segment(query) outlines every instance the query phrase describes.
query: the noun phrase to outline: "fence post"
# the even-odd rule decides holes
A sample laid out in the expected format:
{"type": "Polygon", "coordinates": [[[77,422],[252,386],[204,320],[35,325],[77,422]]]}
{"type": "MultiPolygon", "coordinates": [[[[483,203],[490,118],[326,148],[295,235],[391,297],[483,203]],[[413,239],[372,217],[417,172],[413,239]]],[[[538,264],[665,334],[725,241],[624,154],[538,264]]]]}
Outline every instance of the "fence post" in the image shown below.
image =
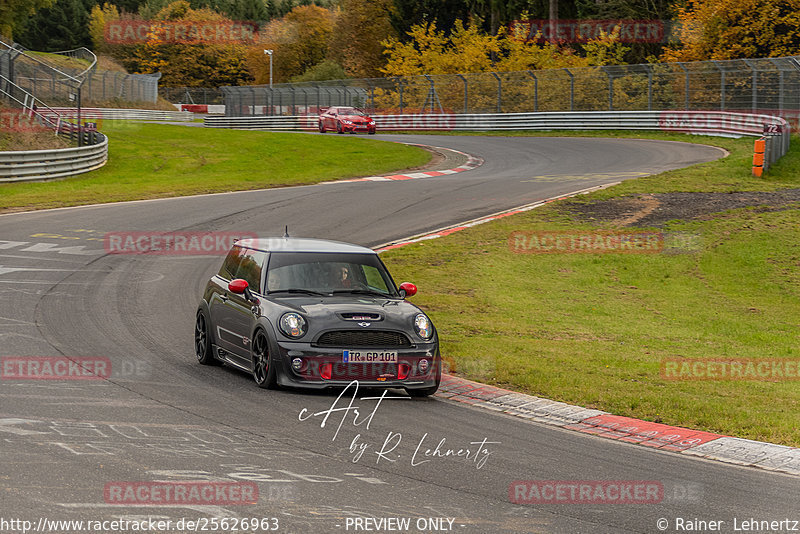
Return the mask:
{"type": "Polygon", "coordinates": [[[502,99],[502,83],[500,78],[496,72],[491,72],[497,81],[498,85],[497,94],[497,113],[501,113],[502,99]]]}
{"type": "Polygon", "coordinates": [[[613,77],[611,73],[606,66],[600,66],[601,70],[607,74],[608,80],[608,90],[609,108],[610,112],[614,110],[613,101],[613,77]]]}
{"type": "Polygon", "coordinates": [[[534,82],[534,112],[538,112],[538,79],[531,69],[526,72],[533,78],[534,82]]]}
{"type": "Polygon", "coordinates": [[[574,76],[567,68],[563,68],[563,69],[570,77],[570,111],[574,111],[574,76]]]}
{"type": "Polygon", "coordinates": [[[367,109],[370,114],[374,113],[374,86],[370,80],[371,79],[365,79],[365,83],[366,83],[369,89],[370,95],[369,105],[367,109]]]}
{"type": "Polygon", "coordinates": [[[726,72],[721,66],[720,68],[719,62],[715,60],[710,60],[719,71],[720,73],[720,111],[724,111],[725,109],[726,88],[725,84],[726,78],[726,72]]]}
{"type": "Polygon", "coordinates": [[[652,68],[649,64],[644,64],[644,68],[646,69],[648,76],[648,111],[652,111],[653,89],[653,75],[652,68]]]}
{"type": "Polygon", "coordinates": [[[468,83],[466,78],[461,74],[454,74],[461,79],[464,85],[464,109],[463,113],[468,115],[468,83]]]}
{"type": "Polygon", "coordinates": [[[689,111],[690,107],[689,102],[690,102],[689,95],[690,87],[689,72],[684,66],[682,62],[677,62],[677,65],[684,71],[685,75],[685,110],[689,111]]]}
{"type": "Polygon", "coordinates": [[[399,105],[400,109],[399,109],[401,116],[403,113],[404,108],[403,97],[403,79],[399,77],[399,105]]]}
{"type": "Polygon", "coordinates": [[[757,70],[749,60],[745,59],[744,62],[749,66],[751,70],[751,74],[752,104],[752,112],[757,114],[758,106],[758,91],[757,70]]]}
{"type": "Polygon", "coordinates": [[[779,115],[782,116],[783,114],[784,100],[784,71],[781,67],[780,63],[774,58],[770,58],[770,61],[775,65],[778,70],[779,74],[779,88],[778,92],[779,98],[779,115]]]}

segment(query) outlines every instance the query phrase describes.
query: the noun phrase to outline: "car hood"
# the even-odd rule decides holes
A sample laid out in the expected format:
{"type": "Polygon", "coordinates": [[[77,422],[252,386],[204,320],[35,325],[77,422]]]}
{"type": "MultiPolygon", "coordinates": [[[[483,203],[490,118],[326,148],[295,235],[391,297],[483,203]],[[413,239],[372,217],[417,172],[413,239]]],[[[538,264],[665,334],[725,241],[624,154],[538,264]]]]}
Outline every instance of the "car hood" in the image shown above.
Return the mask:
{"type": "Polygon", "coordinates": [[[340,115],[339,118],[347,120],[354,122],[368,122],[372,119],[369,117],[367,117],[355,115],[340,115]]]}
{"type": "Polygon", "coordinates": [[[375,328],[401,328],[406,329],[410,327],[413,316],[422,311],[418,307],[404,300],[357,295],[328,297],[297,296],[276,298],[272,299],[275,303],[304,315],[309,321],[313,327],[322,325],[326,328],[357,328],[359,322],[370,322],[375,328]],[[378,319],[360,319],[361,315],[375,315],[378,319]]]}

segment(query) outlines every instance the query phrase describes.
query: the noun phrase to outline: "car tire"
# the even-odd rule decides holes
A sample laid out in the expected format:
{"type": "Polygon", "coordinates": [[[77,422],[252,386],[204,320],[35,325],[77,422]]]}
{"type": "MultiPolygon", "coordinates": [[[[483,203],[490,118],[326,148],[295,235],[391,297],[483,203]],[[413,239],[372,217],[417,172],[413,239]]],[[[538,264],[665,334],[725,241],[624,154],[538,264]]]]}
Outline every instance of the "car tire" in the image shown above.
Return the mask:
{"type": "Polygon", "coordinates": [[[259,330],[254,337],[251,351],[253,366],[253,378],[258,386],[265,389],[275,389],[277,384],[275,366],[270,360],[269,341],[265,333],[259,330]]]}
{"type": "Polygon", "coordinates": [[[370,135],[375,135],[376,133],[376,131],[374,130],[372,130],[367,133],[370,135]]]}
{"type": "Polygon", "coordinates": [[[342,134],[344,133],[343,130],[341,123],[337,122],[337,134],[342,134]]]}
{"type": "Polygon", "coordinates": [[[320,121],[319,124],[318,129],[319,127],[319,132],[324,134],[325,132],[326,134],[326,129],[322,121],[320,121]]]}
{"type": "Polygon", "coordinates": [[[203,310],[198,310],[196,317],[195,334],[195,354],[198,362],[203,365],[219,365],[220,363],[213,355],[213,350],[211,340],[209,334],[209,329],[208,320],[203,310]]]}

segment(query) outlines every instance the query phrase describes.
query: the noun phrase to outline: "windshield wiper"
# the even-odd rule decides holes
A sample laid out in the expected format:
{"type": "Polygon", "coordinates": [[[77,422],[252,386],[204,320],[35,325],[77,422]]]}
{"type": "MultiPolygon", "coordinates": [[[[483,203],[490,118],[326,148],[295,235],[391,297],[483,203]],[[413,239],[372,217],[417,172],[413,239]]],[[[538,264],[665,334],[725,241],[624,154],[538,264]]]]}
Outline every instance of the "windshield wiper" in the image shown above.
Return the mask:
{"type": "Polygon", "coordinates": [[[338,289],[333,291],[332,290],[332,294],[339,294],[343,293],[358,294],[371,295],[378,296],[384,298],[392,298],[392,295],[372,290],[362,289],[338,289]]]}
{"type": "Polygon", "coordinates": [[[327,294],[320,292],[311,290],[296,288],[289,288],[287,289],[272,290],[268,292],[268,295],[279,293],[305,294],[311,295],[322,296],[327,296],[327,294]]]}

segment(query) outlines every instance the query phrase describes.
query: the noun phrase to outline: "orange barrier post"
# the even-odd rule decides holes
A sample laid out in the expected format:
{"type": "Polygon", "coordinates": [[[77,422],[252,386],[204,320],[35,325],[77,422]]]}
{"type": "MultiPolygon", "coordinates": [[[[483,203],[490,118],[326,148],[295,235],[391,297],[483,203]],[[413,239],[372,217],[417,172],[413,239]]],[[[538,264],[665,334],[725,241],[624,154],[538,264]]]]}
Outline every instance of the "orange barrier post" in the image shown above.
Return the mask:
{"type": "Polygon", "coordinates": [[[763,173],[764,169],[765,157],[766,139],[763,137],[755,141],[753,163],[752,172],[754,176],[761,177],[763,173]]]}

